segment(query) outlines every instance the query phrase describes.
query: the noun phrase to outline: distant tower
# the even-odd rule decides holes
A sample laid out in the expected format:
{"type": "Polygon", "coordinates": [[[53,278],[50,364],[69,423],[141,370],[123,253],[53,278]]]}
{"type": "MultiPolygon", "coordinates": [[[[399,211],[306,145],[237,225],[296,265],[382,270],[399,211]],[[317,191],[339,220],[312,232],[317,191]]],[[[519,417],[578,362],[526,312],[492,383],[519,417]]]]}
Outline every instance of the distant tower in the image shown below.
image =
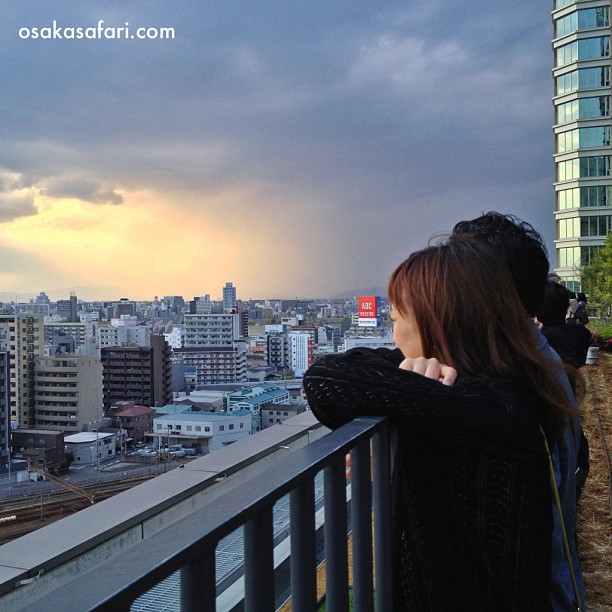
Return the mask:
{"type": "Polygon", "coordinates": [[[223,290],[223,308],[224,312],[231,311],[235,309],[237,304],[236,293],[236,289],[231,282],[227,282],[223,290]]]}
{"type": "Polygon", "coordinates": [[[64,321],[69,322],[78,322],[78,304],[76,296],[72,291],[68,300],[59,300],[57,303],[57,313],[64,321]]]}
{"type": "Polygon", "coordinates": [[[554,121],[556,180],[555,186],[556,200],[555,216],[556,222],[556,271],[570,290],[580,291],[580,267],[588,263],[593,255],[603,244],[607,235],[612,229],[612,175],[610,55],[610,0],[593,0],[587,3],[574,0],[555,0],[553,13],[554,33],[553,42],[554,56],[554,121]]]}
{"type": "Polygon", "coordinates": [[[119,318],[124,315],[132,316],[136,316],[136,304],[127,298],[121,298],[120,301],[113,304],[114,308],[114,318],[119,318]]]}

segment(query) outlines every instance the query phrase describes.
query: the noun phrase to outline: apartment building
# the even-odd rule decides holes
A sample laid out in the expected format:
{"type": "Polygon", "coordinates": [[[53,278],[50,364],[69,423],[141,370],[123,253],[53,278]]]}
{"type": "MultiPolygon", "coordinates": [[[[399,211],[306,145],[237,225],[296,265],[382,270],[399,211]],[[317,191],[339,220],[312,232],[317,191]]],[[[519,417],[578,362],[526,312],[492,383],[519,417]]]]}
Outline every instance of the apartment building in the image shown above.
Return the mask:
{"type": "Polygon", "coordinates": [[[34,364],[35,376],[34,390],[35,404],[35,428],[50,427],[59,428],[67,434],[82,432],[85,423],[97,421],[102,418],[102,367],[100,359],[96,356],[62,355],[50,357],[37,357],[34,364]]]}
{"type": "Polygon", "coordinates": [[[610,50],[610,0],[555,0],[553,13],[554,87],[554,118],[556,180],[555,184],[556,204],[556,257],[555,268],[562,281],[573,291],[580,291],[580,268],[589,262],[594,253],[602,246],[608,233],[612,230],[612,172],[610,50]]]}
{"type": "Polygon", "coordinates": [[[111,319],[110,325],[98,325],[97,332],[98,344],[100,348],[130,345],[141,346],[145,347],[150,345],[151,330],[148,326],[140,325],[136,316],[128,315],[124,315],[120,317],[111,319]]]}
{"type": "Polygon", "coordinates": [[[239,410],[231,413],[217,412],[193,412],[189,411],[173,415],[165,415],[154,419],[153,436],[160,446],[181,445],[187,448],[193,448],[199,453],[208,453],[233,443],[251,434],[251,413],[247,410],[239,410]]]}
{"type": "Polygon", "coordinates": [[[10,367],[9,365],[10,355],[9,351],[3,348],[4,339],[0,335],[0,472],[4,471],[10,458],[9,454],[10,442],[10,429],[11,425],[10,416],[10,367]]]}
{"type": "Polygon", "coordinates": [[[184,316],[184,348],[174,350],[174,358],[185,367],[195,367],[197,384],[212,384],[239,381],[246,381],[248,341],[243,337],[241,313],[232,312],[230,313],[204,314],[190,314],[184,316]]]}
{"type": "Polygon", "coordinates": [[[172,364],[170,347],[162,336],[152,334],[149,347],[132,346],[114,347],[106,347],[101,350],[101,356],[103,372],[103,401],[105,414],[112,404],[123,401],[132,401],[137,404],[151,407],[162,406],[172,401],[172,364]]]}
{"type": "Polygon", "coordinates": [[[27,315],[0,315],[0,334],[6,337],[10,356],[9,362],[10,378],[9,384],[10,390],[10,418],[13,423],[23,427],[31,427],[34,423],[34,359],[44,355],[44,317],[27,315]]]}
{"type": "Polygon", "coordinates": [[[291,361],[290,366],[296,377],[302,377],[313,361],[314,342],[312,333],[306,332],[301,332],[293,331],[288,334],[290,345],[290,351],[291,361]]]}

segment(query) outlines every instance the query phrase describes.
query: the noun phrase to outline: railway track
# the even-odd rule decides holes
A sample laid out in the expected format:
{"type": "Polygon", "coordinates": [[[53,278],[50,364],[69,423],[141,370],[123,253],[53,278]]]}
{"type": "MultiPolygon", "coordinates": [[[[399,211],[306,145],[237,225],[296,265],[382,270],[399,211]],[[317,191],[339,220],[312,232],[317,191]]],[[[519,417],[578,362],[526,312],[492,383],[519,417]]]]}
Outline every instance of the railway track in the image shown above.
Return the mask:
{"type": "MultiPolygon", "coordinates": [[[[23,497],[0,501],[0,545],[8,542],[85,508],[91,505],[89,500],[74,492],[59,489],[40,494],[34,494],[23,497]]],[[[94,496],[95,502],[104,500],[150,479],[152,476],[147,475],[106,482],[102,482],[82,487],[94,496]]]]}

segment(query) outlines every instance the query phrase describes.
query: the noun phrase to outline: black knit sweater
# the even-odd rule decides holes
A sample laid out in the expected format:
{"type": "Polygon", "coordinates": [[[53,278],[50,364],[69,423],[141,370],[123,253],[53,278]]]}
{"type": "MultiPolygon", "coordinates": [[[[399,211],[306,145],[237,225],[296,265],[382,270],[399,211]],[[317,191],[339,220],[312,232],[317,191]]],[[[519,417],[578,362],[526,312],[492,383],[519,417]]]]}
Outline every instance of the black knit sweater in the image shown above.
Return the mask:
{"type": "Polygon", "coordinates": [[[399,426],[394,477],[394,586],[396,611],[544,611],[550,609],[550,556],[552,523],[548,465],[539,424],[539,402],[510,381],[462,377],[452,387],[399,368],[400,351],[355,349],[344,354],[325,357],[315,363],[304,375],[304,387],[311,409],[322,423],[334,429],[361,415],[388,415],[399,426]]]}

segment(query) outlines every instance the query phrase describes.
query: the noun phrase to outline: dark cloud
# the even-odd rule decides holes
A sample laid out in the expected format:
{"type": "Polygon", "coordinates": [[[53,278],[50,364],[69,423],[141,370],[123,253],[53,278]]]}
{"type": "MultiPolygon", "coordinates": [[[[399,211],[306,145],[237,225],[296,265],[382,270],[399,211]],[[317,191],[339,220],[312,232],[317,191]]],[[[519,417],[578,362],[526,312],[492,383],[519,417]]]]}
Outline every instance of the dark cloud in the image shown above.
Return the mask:
{"type": "Polygon", "coordinates": [[[305,256],[312,265],[338,260],[338,277],[351,276],[350,286],[377,284],[394,253],[421,247],[431,234],[451,227],[459,219],[495,208],[533,221],[552,244],[553,206],[551,39],[550,6],[531,0],[516,0],[510,7],[478,0],[449,5],[439,0],[374,2],[362,0],[292,2],[269,0],[264,2],[212,0],[82,3],[4,1],[0,32],[0,77],[4,83],[0,107],[3,142],[0,164],[29,177],[49,195],[80,198],[93,203],[121,203],[120,190],[151,189],[170,197],[185,193],[206,212],[205,196],[237,185],[258,192],[260,206],[247,201],[236,215],[264,235],[273,214],[275,225],[290,232],[300,218],[300,234],[294,250],[296,268],[305,256]],[[167,41],[50,41],[20,40],[18,28],[48,25],[54,20],[67,26],[118,25],[175,27],[176,39],[167,41]],[[364,244],[395,245],[374,254],[369,265],[358,257],[364,244]]]}
{"type": "Polygon", "coordinates": [[[115,192],[113,187],[102,184],[95,180],[83,177],[76,176],[62,176],[60,177],[52,177],[44,180],[41,185],[41,194],[47,196],[59,198],[74,198],[96,204],[119,204],[123,203],[123,197],[119,194],[115,192]]]}
{"type": "Polygon", "coordinates": [[[10,221],[20,217],[32,216],[38,212],[34,204],[34,199],[31,194],[7,193],[0,193],[0,222],[10,221]]]}

